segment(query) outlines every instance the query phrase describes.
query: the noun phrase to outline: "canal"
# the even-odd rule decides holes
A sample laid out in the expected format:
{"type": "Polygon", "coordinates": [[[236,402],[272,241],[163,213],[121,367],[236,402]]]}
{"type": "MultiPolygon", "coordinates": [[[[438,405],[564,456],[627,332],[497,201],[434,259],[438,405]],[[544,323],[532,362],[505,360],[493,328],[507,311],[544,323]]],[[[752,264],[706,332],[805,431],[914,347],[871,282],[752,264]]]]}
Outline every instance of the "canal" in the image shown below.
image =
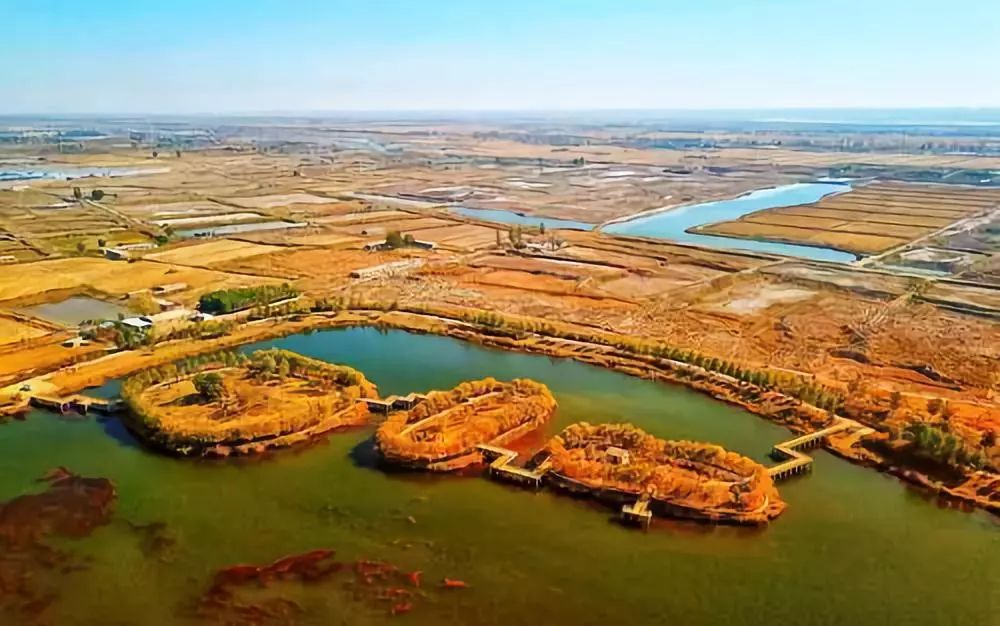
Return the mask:
{"type": "MultiPolygon", "coordinates": [[[[618,526],[610,509],[548,491],[528,492],[471,476],[436,476],[385,472],[372,465],[369,428],[333,434],[322,443],[261,458],[207,462],[169,458],[143,450],[116,420],[72,419],[33,410],[25,420],[0,425],[0,502],[45,489],[37,479],[55,466],[114,480],[119,498],[111,522],[84,539],[59,541],[59,548],[86,558],[83,570],[39,573],[40,583],[52,578],[55,598],[47,613],[52,624],[199,624],[188,610],[218,568],[239,563],[267,563],[285,555],[329,546],[342,559],[378,559],[423,572],[424,589],[408,615],[389,619],[386,609],[359,600],[356,588],[277,584],[266,593],[290,595],[303,607],[300,624],[380,624],[392,619],[411,624],[668,624],[736,626],[790,622],[805,625],[838,624],[995,625],[1000,581],[1000,528],[990,515],[949,510],[891,478],[818,452],[814,474],[780,485],[789,510],[767,528],[714,527],[693,523],[659,522],[647,533],[618,526]],[[155,551],[136,527],[159,523],[166,538],[155,551]],[[434,587],[445,577],[466,581],[468,588],[442,591],[434,587]]],[[[750,414],[679,387],[650,382],[567,360],[491,350],[444,337],[352,328],[292,336],[247,347],[277,346],[362,369],[384,395],[451,387],[459,381],[491,375],[501,379],[529,376],[550,386],[561,407],[544,437],[575,421],[628,420],[659,436],[713,441],[760,460],[788,431],[750,414]]],[[[97,393],[115,393],[118,384],[110,383],[97,393]]]]}

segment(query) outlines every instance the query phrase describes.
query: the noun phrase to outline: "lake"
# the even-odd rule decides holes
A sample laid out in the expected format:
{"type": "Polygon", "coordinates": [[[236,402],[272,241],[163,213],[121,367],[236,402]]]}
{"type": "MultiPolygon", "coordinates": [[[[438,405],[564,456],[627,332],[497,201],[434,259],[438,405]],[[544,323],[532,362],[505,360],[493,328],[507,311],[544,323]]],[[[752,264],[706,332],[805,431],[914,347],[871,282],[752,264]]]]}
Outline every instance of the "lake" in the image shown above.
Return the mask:
{"type": "Polygon", "coordinates": [[[128,316],[132,314],[128,309],[113,303],[86,296],[73,296],[61,301],[22,308],[17,311],[22,314],[40,318],[48,321],[67,326],[76,326],[85,321],[92,320],[117,320],[119,312],[128,316]]]}
{"type": "Polygon", "coordinates": [[[57,180],[66,180],[89,177],[116,177],[169,172],[169,168],[140,168],[118,167],[93,167],[58,165],[33,165],[16,167],[6,166],[0,170],[0,181],[10,181],[44,179],[57,180]]]}
{"type": "MultiPolygon", "coordinates": [[[[289,593],[306,609],[300,624],[460,624],[647,625],[880,624],[993,626],[996,622],[1000,567],[1000,527],[993,516],[946,509],[894,479],[817,451],[814,473],[779,485],[789,510],[766,528],[716,527],[687,522],[656,522],[648,533],[618,525],[613,510],[551,491],[531,492],[477,477],[385,472],[371,464],[371,427],[332,434],[322,443],[257,459],[198,461],[165,457],[142,449],[115,419],[68,419],[35,410],[23,421],[0,425],[0,501],[45,488],[35,480],[55,466],[114,480],[119,498],[111,523],[85,539],[58,541],[59,548],[86,557],[86,569],[56,575],[50,622],[58,625],[129,624],[213,624],[190,617],[187,607],[210,585],[215,569],[238,563],[268,563],[287,554],[327,547],[338,550],[337,558],[388,560],[406,571],[423,570],[425,598],[416,599],[412,613],[396,618],[358,599],[357,589],[323,583],[301,588],[281,582],[261,594],[289,593]],[[165,550],[150,550],[149,541],[129,524],[161,523],[173,543],[165,550]],[[435,587],[445,577],[466,580],[470,588],[442,591],[435,587]]],[[[362,369],[384,395],[449,387],[465,379],[530,377],[549,385],[561,407],[546,433],[531,440],[537,444],[569,423],[628,420],[659,436],[713,441],[762,461],[773,443],[788,437],[787,431],[756,416],[681,387],[651,382],[567,360],[492,350],[444,337],[360,328],[292,336],[246,347],[276,346],[362,369]]],[[[96,392],[105,396],[118,390],[114,381],[96,392]]]]}
{"type": "Polygon", "coordinates": [[[535,227],[543,225],[548,229],[560,229],[593,230],[595,224],[569,220],[565,220],[527,215],[523,215],[512,211],[493,209],[479,209],[459,206],[448,208],[449,212],[468,217],[495,222],[535,227]]]}
{"type": "Polygon", "coordinates": [[[308,224],[280,221],[266,221],[260,222],[236,224],[232,224],[220,226],[204,227],[181,230],[176,231],[177,235],[184,238],[225,236],[231,234],[259,231],[288,229],[305,227],[308,224]]]}
{"type": "Polygon", "coordinates": [[[663,211],[608,225],[601,230],[610,234],[654,237],[715,248],[777,254],[808,259],[846,263],[856,260],[856,255],[829,248],[692,233],[687,231],[698,226],[737,219],[747,214],[767,209],[813,203],[830,194],[849,191],[851,187],[845,184],[829,182],[800,183],[753,191],[733,199],[689,205],[663,211]]]}

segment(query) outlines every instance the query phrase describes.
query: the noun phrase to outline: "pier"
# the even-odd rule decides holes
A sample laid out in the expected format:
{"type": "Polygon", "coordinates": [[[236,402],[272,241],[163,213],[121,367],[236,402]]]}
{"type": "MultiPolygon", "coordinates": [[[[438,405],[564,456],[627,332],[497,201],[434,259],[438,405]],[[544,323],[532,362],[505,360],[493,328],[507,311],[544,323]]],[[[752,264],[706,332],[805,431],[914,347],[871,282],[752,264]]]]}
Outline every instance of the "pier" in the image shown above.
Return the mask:
{"type": "Polygon", "coordinates": [[[544,476],[548,471],[550,460],[546,459],[533,470],[513,465],[513,461],[518,457],[518,453],[502,447],[485,444],[475,446],[483,456],[485,460],[489,462],[488,471],[491,478],[537,489],[541,488],[544,476]]]}
{"type": "Polygon", "coordinates": [[[623,505],[621,509],[621,518],[623,522],[640,526],[644,529],[648,529],[652,519],[652,513],[648,507],[653,496],[652,492],[647,490],[642,493],[634,503],[623,505]]]}
{"type": "Polygon", "coordinates": [[[785,479],[798,474],[810,472],[812,468],[813,458],[800,451],[818,447],[822,445],[826,437],[850,430],[858,431],[861,436],[874,431],[852,420],[837,417],[833,425],[824,429],[803,435],[775,445],[772,449],[770,455],[774,460],[783,461],[768,469],[768,474],[776,481],[785,479]]]}
{"type": "Polygon", "coordinates": [[[418,393],[410,393],[405,396],[393,395],[384,399],[366,398],[363,400],[371,411],[386,414],[395,410],[410,410],[419,403],[426,399],[426,395],[418,393]]]}
{"type": "Polygon", "coordinates": [[[29,401],[31,405],[65,414],[74,411],[86,415],[91,409],[104,414],[111,414],[123,410],[125,404],[119,399],[105,399],[79,394],[65,397],[56,397],[37,395],[31,396],[29,401]]]}

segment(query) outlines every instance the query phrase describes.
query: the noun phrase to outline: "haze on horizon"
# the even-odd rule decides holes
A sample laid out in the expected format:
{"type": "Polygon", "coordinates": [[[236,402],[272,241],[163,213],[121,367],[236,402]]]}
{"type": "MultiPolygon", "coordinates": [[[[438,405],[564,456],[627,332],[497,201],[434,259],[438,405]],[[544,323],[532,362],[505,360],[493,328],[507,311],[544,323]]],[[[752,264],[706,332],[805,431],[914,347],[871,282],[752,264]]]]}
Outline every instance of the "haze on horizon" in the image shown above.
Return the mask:
{"type": "Polygon", "coordinates": [[[665,0],[452,2],[446,0],[346,2],[231,0],[154,3],[107,0],[91,2],[0,0],[6,26],[0,59],[6,77],[0,84],[0,114],[119,113],[233,113],[283,111],[328,111],[694,109],[1000,107],[1000,85],[994,61],[1000,57],[1000,5],[994,0],[971,0],[958,6],[924,0],[830,3],[806,0],[676,2],[665,0]]]}

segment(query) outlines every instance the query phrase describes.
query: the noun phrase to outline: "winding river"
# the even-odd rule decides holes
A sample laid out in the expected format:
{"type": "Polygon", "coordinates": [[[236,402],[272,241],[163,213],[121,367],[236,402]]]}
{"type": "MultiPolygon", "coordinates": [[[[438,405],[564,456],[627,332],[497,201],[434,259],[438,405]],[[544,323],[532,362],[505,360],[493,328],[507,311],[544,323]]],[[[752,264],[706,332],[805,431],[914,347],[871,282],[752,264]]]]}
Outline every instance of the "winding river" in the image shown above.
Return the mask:
{"type": "MultiPolygon", "coordinates": [[[[266,563],[288,554],[329,546],[343,559],[382,559],[423,573],[428,591],[445,576],[465,580],[470,588],[437,593],[406,616],[389,618],[385,610],[354,601],[350,590],[288,590],[307,610],[300,624],[381,624],[393,619],[412,624],[706,625],[823,624],[995,625],[1000,584],[1000,533],[996,519],[982,513],[948,510],[896,480],[818,452],[814,474],[780,485],[790,509],[767,528],[753,529],[658,521],[648,533],[618,526],[610,509],[548,491],[533,493],[475,477],[388,473],[373,466],[369,428],[333,434],[319,444],[262,458],[204,462],[170,458],[146,451],[113,419],[70,419],[34,410],[25,420],[0,425],[0,501],[43,490],[36,479],[55,466],[114,480],[119,496],[112,522],[85,539],[60,541],[60,547],[90,556],[86,569],[61,574],[57,597],[47,611],[52,624],[199,624],[185,609],[210,583],[215,569],[237,563],[266,563]],[[169,549],[151,554],[131,524],[162,523],[171,540],[169,549]]],[[[758,417],[679,387],[654,383],[566,360],[486,349],[445,337],[352,328],[292,336],[246,347],[277,346],[362,369],[384,395],[452,386],[459,381],[491,375],[501,379],[531,377],[549,385],[561,405],[554,421],[535,443],[573,421],[628,420],[659,436],[713,441],[760,460],[788,432],[758,417]]],[[[112,381],[96,393],[115,394],[118,384],[112,381]]]]}
{"type": "Polygon", "coordinates": [[[794,184],[754,191],[729,200],[695,204],[662,211],[611,224],[603,228],[604,233],[656,237],[715,248],[767,253],[817,260],[848,263],[858,258],[853,254],[825,247],[788,244],[774,241],[756,240],[702,234],[688,231],[698,226],[737,219],[750,213],[768,209],[813,203],[828,195],[850,190],[850,186],[840,183],[817,182],[794,184]]]}

